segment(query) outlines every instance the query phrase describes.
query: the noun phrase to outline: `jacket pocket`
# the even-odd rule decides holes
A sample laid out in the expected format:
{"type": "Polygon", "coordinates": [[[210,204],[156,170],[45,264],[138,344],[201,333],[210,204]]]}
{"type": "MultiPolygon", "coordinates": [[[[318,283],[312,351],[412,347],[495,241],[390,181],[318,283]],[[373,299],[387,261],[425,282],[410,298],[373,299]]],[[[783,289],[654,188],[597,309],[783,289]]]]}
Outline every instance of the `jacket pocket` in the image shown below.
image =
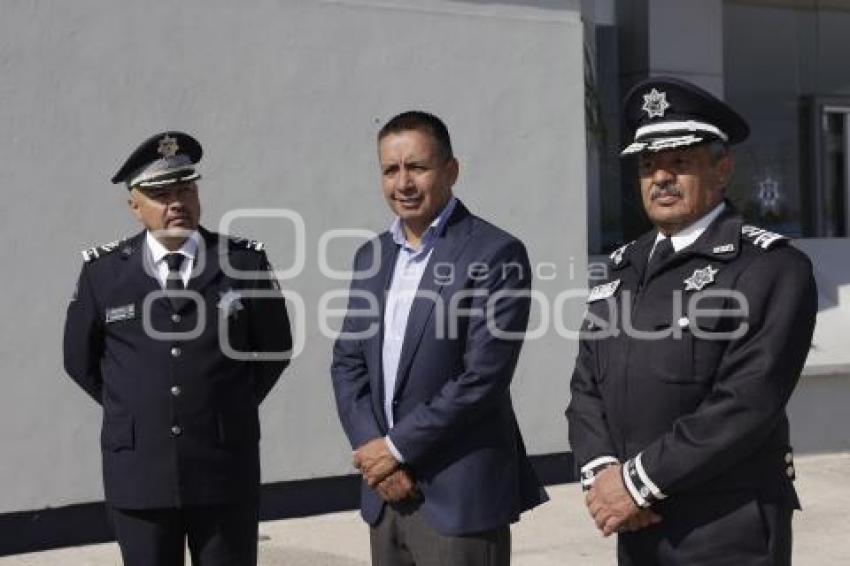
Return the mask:
{"type": "Polygon", "coordinates": [[[722,319],[713,319],[704,319],[693,322],[689,331],[691,342],[691,356],[690,365],[692,374],[695,381],[703,382],[714,381],[716,377],[716,373],[729,341],[723,331],[722,319]]]}
{"type": "Polygon", "coordinates": [[[647,349],[644,354],[647,367],[661,382],[681,384],[703,384],[713,379],[717,358],[712,352],[719,346],[702,338],[704,330],[708,330],[702,323],[698,329],[687,315],[676,318],[666,314],[657,314],[652,321],[652,329],[656,336],[647,336],[642,346],[647,349]]]}
{"type": "Polygon", "coordinates": [[[104,418],[101,434],[101,445],[104,450],[115,452],[126,450],[133,450],[135,445],[134,420],[132,416],[128,415],[110,415],[106,414],[104,418]]]}

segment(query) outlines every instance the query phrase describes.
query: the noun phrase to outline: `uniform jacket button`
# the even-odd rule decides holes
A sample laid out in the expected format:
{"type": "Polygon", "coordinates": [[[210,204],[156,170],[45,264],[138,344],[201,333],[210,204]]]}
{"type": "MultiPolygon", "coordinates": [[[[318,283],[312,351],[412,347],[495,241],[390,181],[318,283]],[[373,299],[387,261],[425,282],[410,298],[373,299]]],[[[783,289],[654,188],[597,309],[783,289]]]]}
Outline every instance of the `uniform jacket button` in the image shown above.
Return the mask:
{"type": "Polygon", "coordinates": [[[180,386],[173,386],[170,391],[172,395],[176,397],[180,395],[182,391],[180,386]]]}
{"type": "Polygon", "coordinates": [[[171,355],[174,357],[178,357],[181,355],[182,351],[179,347],[172,347],[171,350],[171,355]]]}
{"type": "Polygon", "coordinates": [[[784,457],[784,460],[786,464],[791,464],[793,461],[793,455],[791,452],[787,452],[784,457]]]}
{"type": "Polygon", "coordinates": [[[171,427],[171,432],[173,436],[180,436],[182,433],[182,429],[179,425],[175,425],[171,427]]]}
{"type": "Polygon", "coordinates": [[[180,322],[182,318],[180,314],[175,313],[171,315],[171,318],[172,322],[177,323],[179,323],[180,322]]]}
{"type": "Polygon", "coordinates": [[[795,473],[795,470],[793,465],[789,465],[786,469],[786,473],[789,478],[793,478],[795,473]]]}

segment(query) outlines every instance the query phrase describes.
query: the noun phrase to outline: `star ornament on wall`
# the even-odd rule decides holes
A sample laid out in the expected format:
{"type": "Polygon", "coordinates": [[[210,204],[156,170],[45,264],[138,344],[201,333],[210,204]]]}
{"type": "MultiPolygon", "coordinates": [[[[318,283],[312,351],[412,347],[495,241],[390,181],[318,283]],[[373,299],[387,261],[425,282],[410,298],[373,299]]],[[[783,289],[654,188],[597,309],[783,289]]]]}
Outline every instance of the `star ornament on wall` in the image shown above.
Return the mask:
{"type": "Polygon", "coordinates": [[[696,269],[690,277],[684,280],[686,291],[699,291],[715,281],[714,276],[718,273],[718,269],[709,265],[701,269],[696,269]]]}
{"type": "Polygon", "coordinates": [[[781,196],[780,189],[780,185],[778,181],[769,176],[758,182],[758,189],[756,193],[762,217],[768,213],[779,214],[780,210],[780,202],[781,196]]]}
{"type": "Polygon", "coordinates": [[[653,88],[648,94],[643,95],[644,101],[642,108],[648,115],[649,118],[664,117],[665,112],[671,106],[666,99],[666,93],[653,88]]]}

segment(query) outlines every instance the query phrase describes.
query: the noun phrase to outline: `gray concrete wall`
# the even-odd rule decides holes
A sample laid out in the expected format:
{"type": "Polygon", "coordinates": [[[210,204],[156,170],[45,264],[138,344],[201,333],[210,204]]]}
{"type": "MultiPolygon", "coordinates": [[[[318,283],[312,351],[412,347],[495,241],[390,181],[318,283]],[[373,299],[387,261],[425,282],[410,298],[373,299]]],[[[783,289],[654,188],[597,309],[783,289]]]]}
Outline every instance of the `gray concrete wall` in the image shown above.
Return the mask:
{"type": "Polygon", "coordinates": [[[803,374],[789,404],[789,415],[791,423],[792,441],[796,451],[802,453],[818,453],[850,450],[850,413],[846,410],[850,403],[850,350],[847,346],[847,331],[850,326],[850,265],[847,261],[848,243],[846,238],[810,238],[795,241],[795,245],[806,253],[813,262],[819,297],[819,311],[811,348],[803,374]]]}
{"type": "MultiPolygon", "coordinates": [[[[334,412],[328,372],[331,340],[319,331],[316,308],[322,293],[347,285],[321,274],[317,260],[318,241],[325,230],[345,228],[385,229],[391,218],[380,196],[373,135],[382,122],[398,111],[419,107],[437,113],[448,122],[462,166],[457,193],[476,212],[525,239],[534,263],[551,262],[535,286],[551,300],[565,287],[584,287],[586,255],[585,157],[582,80],[582,38],[578,1],[260,0],[241,2],[186,0],[176,3],[6,0],[0,17],[0,187],[5,201],[0,213],[0,261],[6,273],[0,305],[5,318],[0,331],[0,369],[5,387],[0,400],[0,513],[100,500],[99,410],[61,370],[61,332],[65,309],[81,263],[77,250],[134,233],[137,229],[126,208],[124,190],[107,181],[135,144],[157,131],[176,127],[196,134],[206,148],[201,186],[205,224],[214,229],[225,212],[241,208],[271,207],[294,210],[304,218],[305,231],[299,237],[287,221],[235,222],[233,231],[264,240],[277,267],[291,266],[300,250],[305,268],[282,284],[303,299],[304,312],[293,311],[304,348],[262,409],[264,480],[268,482],[350,473],[348,449],[334,412]]],[[[518,414],[532,454],[567,450],[563,415],[575,345],[558,337],[549,320],[548,331],[525,347],[514,385],[518,414]]],[[[333,268],[346,269],[355,241],[332,244],[333,268]]],[[[567,325],[577,326],[584,304],[572,300],[562,314],[567,325]]]]}

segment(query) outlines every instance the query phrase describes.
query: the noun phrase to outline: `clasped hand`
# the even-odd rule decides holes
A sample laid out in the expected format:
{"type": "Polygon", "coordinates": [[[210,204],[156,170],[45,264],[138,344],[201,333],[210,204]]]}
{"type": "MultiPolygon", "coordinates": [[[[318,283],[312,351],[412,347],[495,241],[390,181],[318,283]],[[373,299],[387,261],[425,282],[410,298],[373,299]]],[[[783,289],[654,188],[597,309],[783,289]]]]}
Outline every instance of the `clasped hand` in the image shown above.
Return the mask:
{"type": "Polygon", "coordinates": [[[376,489],[382,498],[388,502],[398,502],[413,497],[417,495],[416,485],[410,472],[402,467],[392,454],[383,438],[375,438],[354,451],[352,462],[354,466],[361,474],[363,478],[371,488],[376,489]]]}
{"type": "Polygon", "coordinates": [[[659,515],[648,509],[642,509],[637,506],[629,494],[623,482],[621,471],[621,465],[617,464],[608,467],[598,475],[591,489],[587,492],[585,500],[588,509],[596,525],[606,538],[614,533],[636,531],[658,523],[663,519],[659,515]]]}

